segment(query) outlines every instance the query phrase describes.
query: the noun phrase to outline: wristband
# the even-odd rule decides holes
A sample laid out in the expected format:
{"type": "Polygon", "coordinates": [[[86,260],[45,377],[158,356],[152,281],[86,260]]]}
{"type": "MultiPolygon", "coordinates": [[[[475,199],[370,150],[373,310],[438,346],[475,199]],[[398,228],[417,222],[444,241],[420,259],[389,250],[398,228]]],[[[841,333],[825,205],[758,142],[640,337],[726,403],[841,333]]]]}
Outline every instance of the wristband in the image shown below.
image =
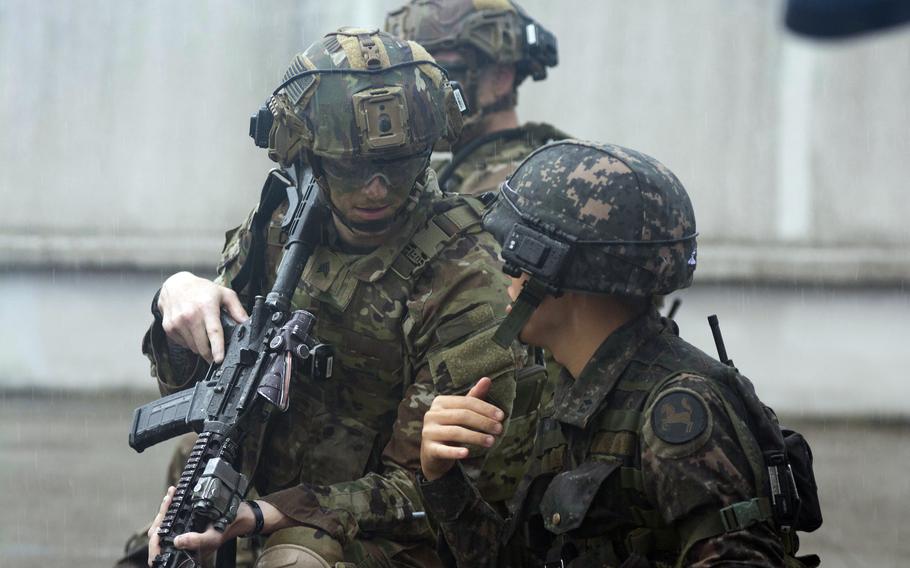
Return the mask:
{"type": "Polygon", "coordinates": [[[247,538],[261,534],[264,528],[264,517],[260,506],[253,500],[246,500],[245,502],[250,508],[254,516],[255,521],[254,528],[248,533],[242,536],[247,538]]]}

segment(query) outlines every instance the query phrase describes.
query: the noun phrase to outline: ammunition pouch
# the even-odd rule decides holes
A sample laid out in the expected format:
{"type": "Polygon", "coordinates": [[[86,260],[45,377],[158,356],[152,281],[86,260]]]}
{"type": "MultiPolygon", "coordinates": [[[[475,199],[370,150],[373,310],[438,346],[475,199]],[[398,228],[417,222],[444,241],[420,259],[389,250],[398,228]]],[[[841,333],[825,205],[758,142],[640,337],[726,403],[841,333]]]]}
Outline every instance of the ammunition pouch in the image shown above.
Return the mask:
{"type": "Polygon", "coordinates": [[[814,475],[812,451],[808,443],[801,434],[789,429],[781,429],[786,449],[786,457],[791,470],[800,501],[800,506],[796,514],[793,528],[798,531],[811,532],[819,528],[822,523],[822,517],[818,495],[818,489],[814,475]]]}

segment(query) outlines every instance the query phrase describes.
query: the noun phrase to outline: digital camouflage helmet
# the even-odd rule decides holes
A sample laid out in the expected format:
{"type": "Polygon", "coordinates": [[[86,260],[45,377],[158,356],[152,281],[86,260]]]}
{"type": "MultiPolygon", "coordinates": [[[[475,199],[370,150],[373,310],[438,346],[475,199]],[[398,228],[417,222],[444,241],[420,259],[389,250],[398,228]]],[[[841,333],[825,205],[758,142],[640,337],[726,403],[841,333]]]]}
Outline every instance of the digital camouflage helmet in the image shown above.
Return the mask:
{"type": "Polygon", "coordinates": [[[486,108],[476,108],[476,88],[479,69],[488,64],[501,64],[514,65],[516,69],[516,87],[529,75],[535,80],[545,79],[548,68],[558,64],[557,42],[555,36],[526,14],[522,8],[510,0],[411,0],[408,4],[388,14],[385,25],[386,31],[400,37],[420,43],[431,53],[447,50],[459,52],[465,59],[465,65],[458,67],[446,65],[450,77],[459,81],[465,86],[469,101],[469,116],[474,117],[516,104],[516,94],[514,88],[511,96],[486,108]]]}
{"type": "Polygon", "coordinates": [[[355,191],[377,175],[384,177],[390,192],[410,192],[427,167],[432,146],[441,138],[456,140],[461,128],[461,112],[464,107],[442,70],[419,44],[399,39],[374,29],[342,28],[329,34],[295,57],[267,104],[272,119],[266,143],[264,129],[254,123],[250,132],[259,144],[267,144],[269,157],[287,168],[301,159],[312,166],[323,190],[328,186],[334,191],[355,191]]]}
{"type": "Polygon", "coordinates": [[[546,295],[556,295],[569,291],[643,298],[665,294],[691,285],[696,264],[696,228],[694,212],[686,190],[674,174],[654,158],[620,146],[565,140],[543,146],[528,156],[501,186],[498,201],[484,217],[484,228],[493,234],[502,246],[505,272],[516,277],[523,272],[530,275],[511,312],[501,326],[495,339],[507,345],[516,337],[533,311],[546,295]]]}

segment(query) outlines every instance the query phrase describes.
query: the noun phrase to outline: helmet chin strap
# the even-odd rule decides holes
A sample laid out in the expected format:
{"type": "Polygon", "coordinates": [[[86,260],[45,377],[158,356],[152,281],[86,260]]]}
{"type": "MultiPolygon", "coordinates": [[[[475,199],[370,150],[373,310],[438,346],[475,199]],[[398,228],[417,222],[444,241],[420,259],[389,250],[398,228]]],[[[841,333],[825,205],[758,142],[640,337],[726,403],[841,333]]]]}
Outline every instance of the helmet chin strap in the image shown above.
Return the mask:
{"type": "Polygon", "coordinates": [[[509,347],[518,337],[522,329],[526,324],[533,313],[550,291],[547,285],[532,276],[525,282],[519,295],[513,303],[510,312],[498,327],[492,339],[494,343],[505,349],[509,347]]]}

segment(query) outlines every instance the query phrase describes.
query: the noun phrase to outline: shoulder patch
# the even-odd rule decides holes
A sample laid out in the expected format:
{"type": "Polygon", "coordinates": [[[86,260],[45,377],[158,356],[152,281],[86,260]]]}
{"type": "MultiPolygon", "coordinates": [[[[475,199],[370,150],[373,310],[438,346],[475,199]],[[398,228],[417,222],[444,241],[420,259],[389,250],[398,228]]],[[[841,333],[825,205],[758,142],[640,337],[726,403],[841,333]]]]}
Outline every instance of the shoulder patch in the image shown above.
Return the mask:
{"type": "Polygon", "coordinates": [[[673,390],[661,395],[654,405],[651,417],[651,424],[654,434],[663,441],[670,444],[685,444],[699,437],[709,427],[709,418],[706,405],[699,395],[687,390],[673,390]]]}

